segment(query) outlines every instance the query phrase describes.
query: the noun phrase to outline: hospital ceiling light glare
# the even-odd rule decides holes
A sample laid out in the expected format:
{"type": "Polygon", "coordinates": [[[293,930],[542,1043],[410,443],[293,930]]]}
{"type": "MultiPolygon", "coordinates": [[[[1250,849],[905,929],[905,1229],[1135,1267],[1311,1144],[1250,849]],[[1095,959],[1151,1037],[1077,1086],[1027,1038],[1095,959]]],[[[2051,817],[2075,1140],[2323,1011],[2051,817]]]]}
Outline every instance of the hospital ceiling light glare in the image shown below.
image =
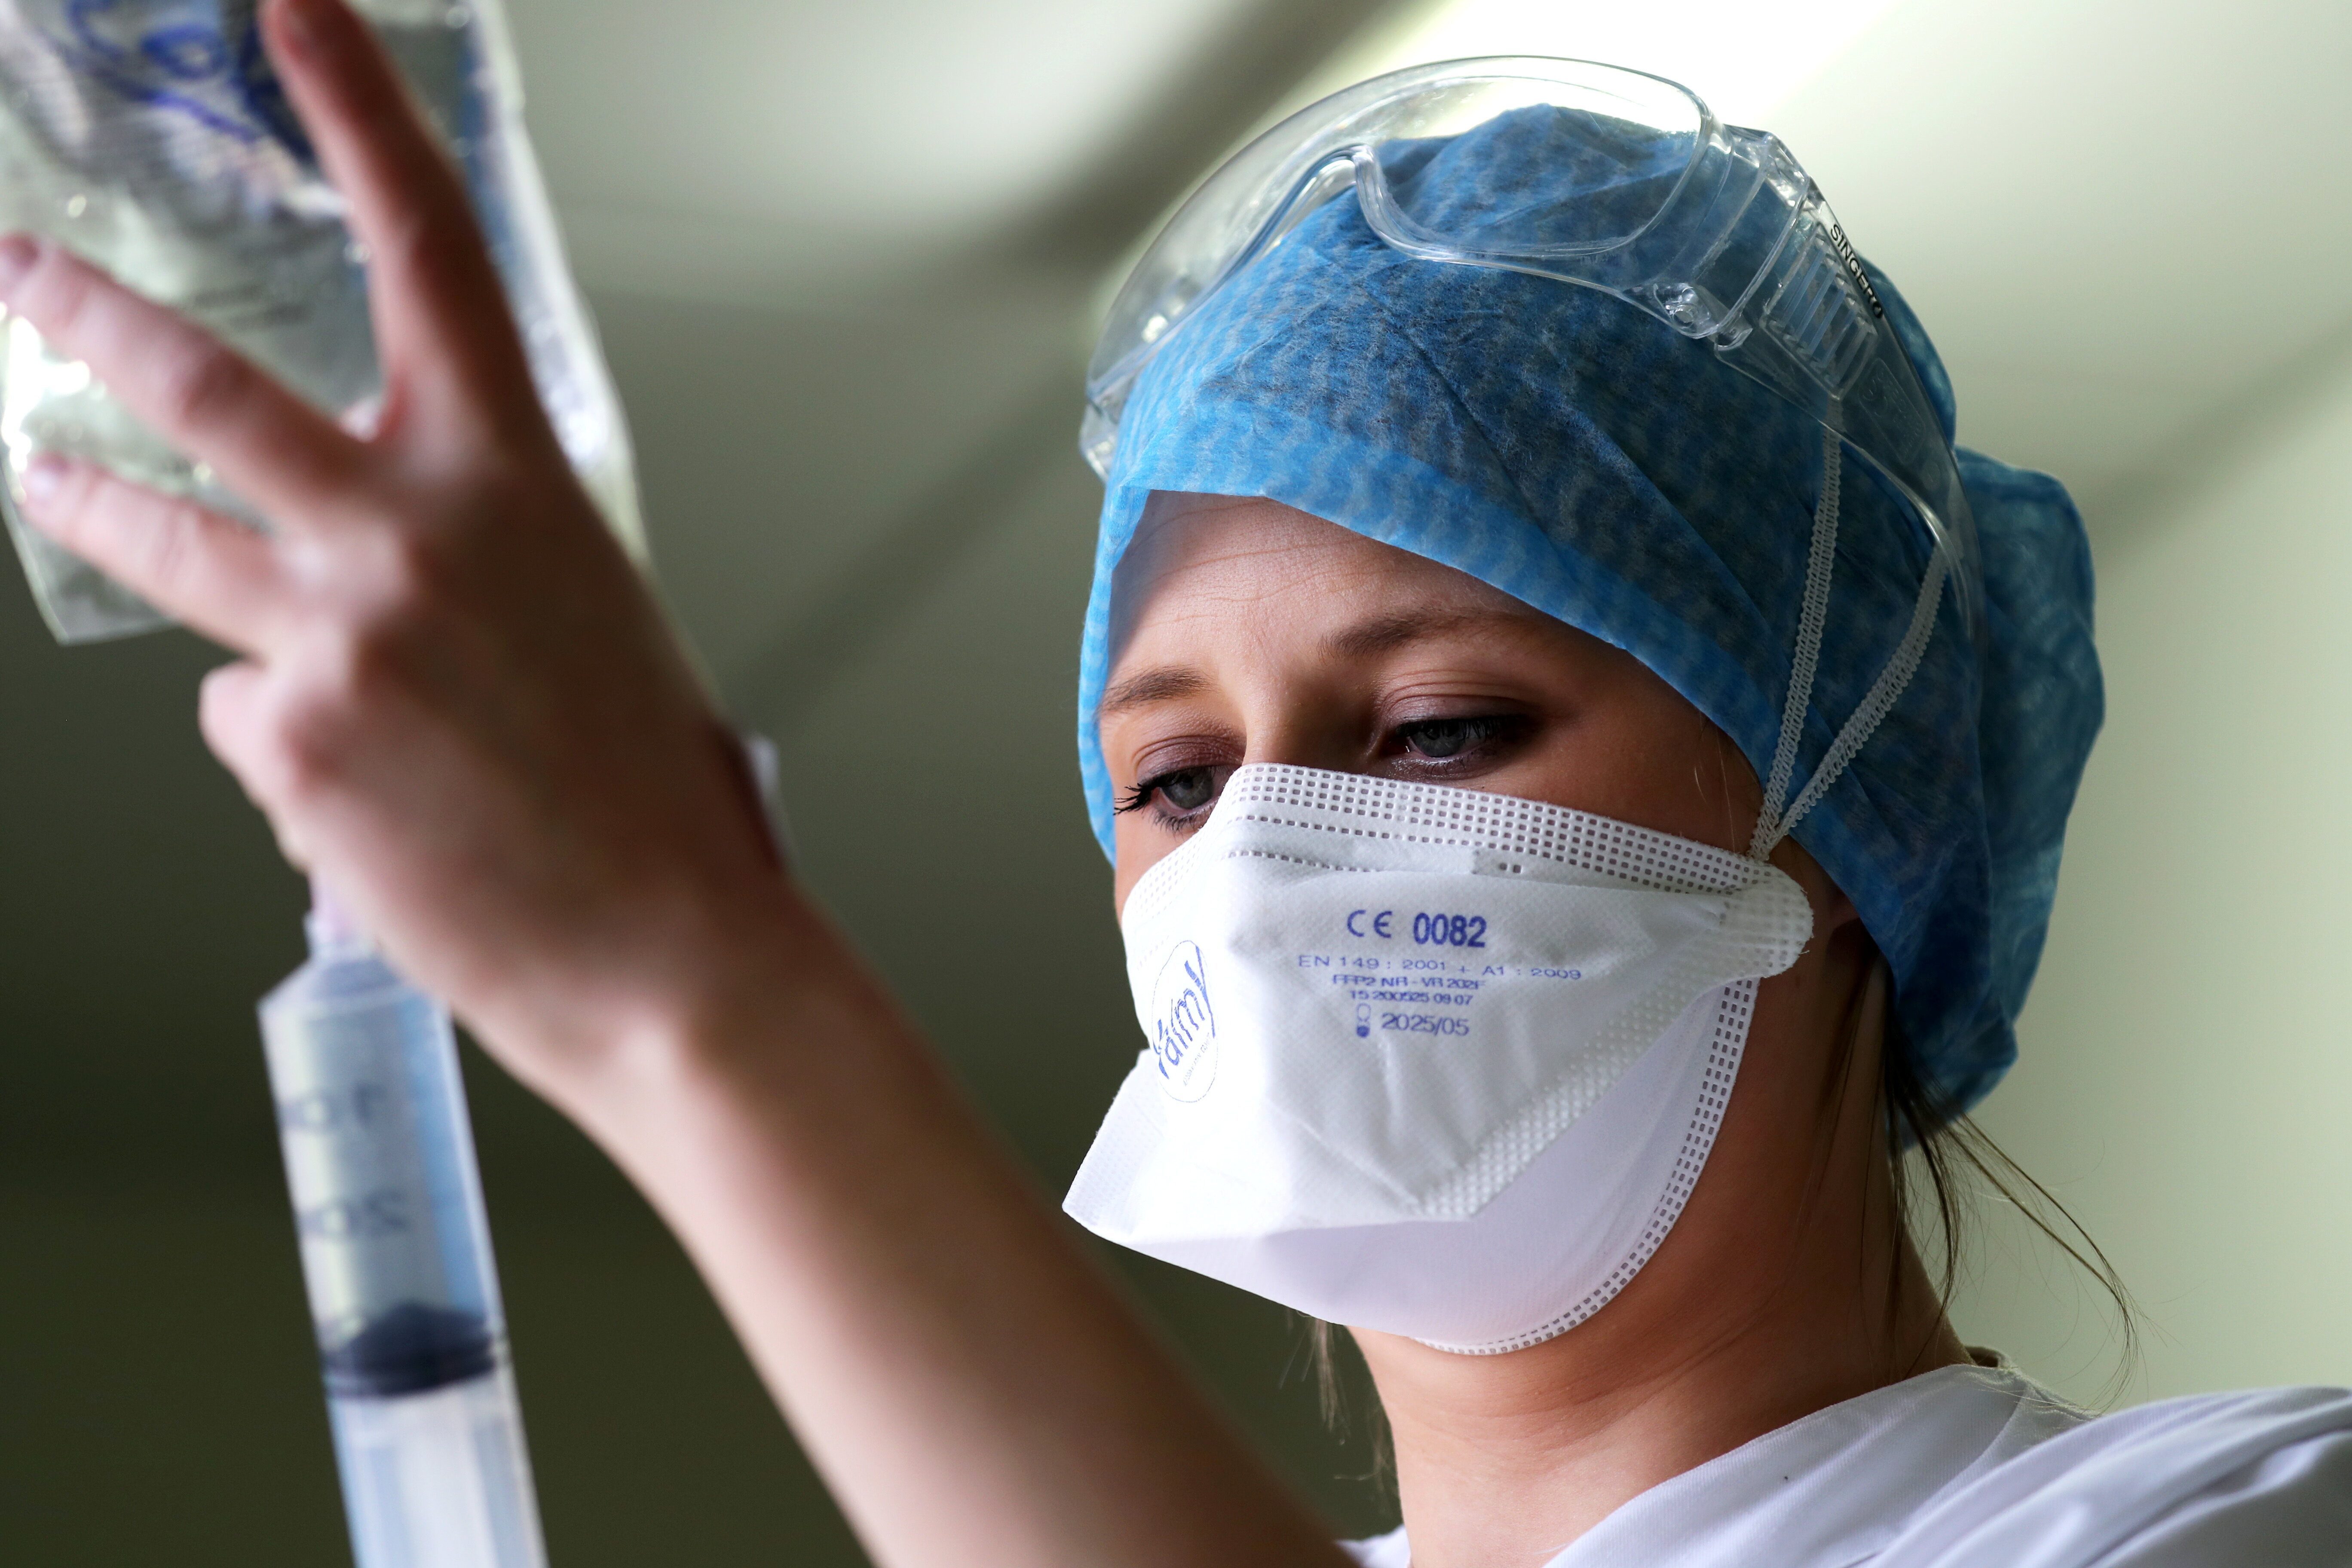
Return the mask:
{"type": "Polygon", "coordinates": [[[1691,85],[1726,123],[1754,125],[1766,118],[1894,5],[1894,0],[1794,0],[1761,6],[1749,0],[1689,0],[1675,5],[1627,5],[1622,0],[1439,0],[1412,10],[1334,61],[1301,103],[1367,77],[1420,63],[1491,55],[1540,55],[1595,60],[1633,68],[1691,85]]]}

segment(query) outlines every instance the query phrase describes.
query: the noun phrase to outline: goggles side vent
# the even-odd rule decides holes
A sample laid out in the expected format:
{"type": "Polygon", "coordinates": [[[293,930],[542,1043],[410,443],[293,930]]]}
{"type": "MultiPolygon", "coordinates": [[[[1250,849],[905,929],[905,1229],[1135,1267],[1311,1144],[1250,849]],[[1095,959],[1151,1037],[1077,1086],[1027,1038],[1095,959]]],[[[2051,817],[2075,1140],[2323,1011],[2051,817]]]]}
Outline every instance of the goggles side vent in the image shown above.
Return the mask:
{"type": "Polygon", "coordinates": [[[1833,398],[1845,395],[1869,358],[1876,332],[1870,306],[1863,300],[1843,258],[1832,249],[1819,221],[1809,214],[1801,232],[1784,252],[1783,273],[1759,312],[1765,334],[1786,350],[1833,398]]]}

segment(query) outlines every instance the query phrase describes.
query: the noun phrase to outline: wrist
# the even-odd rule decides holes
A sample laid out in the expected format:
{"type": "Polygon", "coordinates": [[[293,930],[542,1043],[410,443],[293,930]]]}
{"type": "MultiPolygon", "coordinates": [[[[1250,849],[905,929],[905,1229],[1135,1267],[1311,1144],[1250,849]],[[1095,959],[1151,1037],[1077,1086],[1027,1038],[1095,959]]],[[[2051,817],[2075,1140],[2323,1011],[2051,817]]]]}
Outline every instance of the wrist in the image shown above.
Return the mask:
{"type": "Polygon", "coordinates": [[[870,1058],[884,1037],[905,1035],[888,998],[843,937],[784,876],[773,875],[755,897],[694,905],[665,921],[658,959],[635,964],[625,992],[599,1007],[590,1048],[551,1053],[561,1065],[533,1087],[628,1167],[639,1167],[654,1150],[715,1111],[772,1099],[824,1059],[870,1058]]]}

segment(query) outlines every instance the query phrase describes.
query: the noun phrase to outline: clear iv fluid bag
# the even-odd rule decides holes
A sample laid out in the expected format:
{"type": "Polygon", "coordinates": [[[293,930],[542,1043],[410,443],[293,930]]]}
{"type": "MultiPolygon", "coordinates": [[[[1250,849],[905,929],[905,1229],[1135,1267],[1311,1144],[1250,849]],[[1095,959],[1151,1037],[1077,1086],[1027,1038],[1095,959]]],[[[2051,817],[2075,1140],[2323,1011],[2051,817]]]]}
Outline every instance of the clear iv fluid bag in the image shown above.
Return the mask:
{"type": "MultiPolygon", "coordinates": [[[[0,229],[43,233],[107,269],[131,288],[194,319],[322,409],[365,420],[381,387],[366,302],[365,260],[263,51],[252,0],[0,0],[0,229]]],[[[623,416],[588,316],[566,269],[554,221],[522,122],[519,77],[499,0],[352,0],[373,25],[461,168],[526,343],[539,393],[575,469],[631,553],[644,557],[632,458],[623,416]]],[[[65,643],[129,635],[166,624],[160,613],[26,526],[20,512],[26,464],[43,448],[95,460],[129,478],[266,527],[267,521],[124,412],[80,363],[55,355],[25,321],[0,319],[0,506],[49,627],[65,643]]]]}
{"type": "Polygon", "coordinates": [[[544,1557],[499,1297],[449,1016],[324,910],[311,920],[313,957],[261,1004],[263,1036],[351,1532],[358,1568],[543,1568],[544,1557]]]}

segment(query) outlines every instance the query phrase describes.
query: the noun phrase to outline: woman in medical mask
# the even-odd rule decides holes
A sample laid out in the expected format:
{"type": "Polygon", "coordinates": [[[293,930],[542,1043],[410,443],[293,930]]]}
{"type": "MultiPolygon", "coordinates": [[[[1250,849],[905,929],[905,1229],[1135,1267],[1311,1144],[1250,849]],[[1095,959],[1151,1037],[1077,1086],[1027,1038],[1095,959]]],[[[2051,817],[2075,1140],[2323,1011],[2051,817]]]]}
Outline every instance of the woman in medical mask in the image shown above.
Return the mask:
{"type": "MultiPolygon", "coordinates": [[[[1082,668],[1081,763],[1115,878],[1145,1047],[1068,1199],[1091,1227],[1351,1327],[1393,1427],[1406,1530],[1357,1552],[1384,1565],[2336,1563],[2352,1558],[2352,1399],[2323,1389],[2191,1399],[2090,1421],[1958,1342],[1905,1228],[1891,1160],[1988,1089],[2008,1063],[2098,700],[2083,536],[2054,483],[1949,450],[1949,395],[1927,342],[1778,153],[1707,163],[1716,128],[1668,146],[1654,115],[1603,112],[1604,84],[1451,123],[1429,100],[1339,162],[1356,182],[1268,246],[1286,197],[1323,166],[1244,163],[1205,231],[1176,231],[1115,314],[1087,438],[1108,485],[1082,668]],[[1750,209],[1798,238],[1785,257],[1742,225],[1750,209]]],[[[1340,1564],[1347,1560],[1211,1413],[952,1089],[930,1053],[779,863],[738,749],[551,438],[458,185],[364,33],[336,0],[270,0],[264,29],[287,86],[367,246],[388,391],[379,428],[359,438],[51,246],[0,240],[0,299],[274,521],[268,538],[60,459],[33,467],[26,504],[40,527],[243,657],[205,682],[205,733],[304,864],[512,1069],[596,1137],[677,1229],[872,1554],[884,1564],[1340,1564]]]]}

